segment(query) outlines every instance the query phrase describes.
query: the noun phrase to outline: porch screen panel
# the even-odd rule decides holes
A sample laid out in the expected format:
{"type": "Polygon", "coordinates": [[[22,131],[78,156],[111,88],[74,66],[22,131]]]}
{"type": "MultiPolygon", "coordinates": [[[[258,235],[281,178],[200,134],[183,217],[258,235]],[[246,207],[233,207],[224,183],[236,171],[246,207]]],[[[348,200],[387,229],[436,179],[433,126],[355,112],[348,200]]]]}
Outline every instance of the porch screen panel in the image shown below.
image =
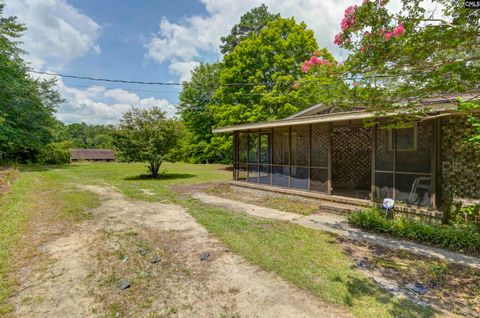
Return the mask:
{"type": "Polygon", "coordinates": [[[376,172],[375,176],[376,194],[375,193],[377,200],[381,201],[385,198],[393,198],[393,173],[376,172]]]}
{"type": "Polygon", "coordinates": [[[391,145],[392,141],[391,136],[391,131],[377,127],[376,130],[377,131],[376,136],[375,167],[377,171],[386,171],[393,172],[394,153],[393,149],[391,145]]]}
{"type": "Polygon", "coordinates": [[[259,183],[264,184],[270,184],[271,164],[271,136],[272,136],[270,132],[260,132],[260,146],[259,165],[260,163],[259,170],[259,183]]]}
{"type": "Polygon", "coordinates": [[[329,137],[329,125],[325,124],[312,124],[311,149],[311,166],[315,167],[328,168],[328,159],[329,137]]]}
{"type": "Polygon", "coordinates": [[[290,142],[289,127],[282,127],[273,129],[272,156],[272,166],[271,171],[272,177],[272,185],[286,187],[288,187],[289,183],[289,173],[290,169],[289,165],[290,159],[290,142]]]}
{"type": "Polygon", "coordinates": [[[394,149],[388,145],[392,143],[391,135],[390,131],[376,126],[376,131],[375,168],[376,171],[375,176],[375,195],[376,199],[381,201],[385,198],[393,198],[393,184],[394,176],[393,172],[394,168],[394,149]]]}
{"type": "Polygon", "coordinates": [[[431,170],[431,150],[433,139],[433,126],[429,123],[418,123],[416,126],[409,128],[395,130],[396,136],[396,170],[401,172],[424,173],[430,174],[431,170]]]}
{"type": "Polygon", "coordinates": [[[431,177],[427,175],[405,174],[397,173],[395,177],[396,178],[395,191],[395,199],[396,201],[418,206],[429,206],[431,197],[431,177]]]}
{"type": "Polygon", "coordinates": [[[318,168],[311,168],[311,172],[310,177],[311,178],[310,185],[310,190],[313,191],[328,193],[328,169],[318,168]]]}
{"type": "Polygon", "coordinates": [[[395,178],[395,200],[417,206],[429,206],[431,199],[431,164],[432,156],[433,128],[431,122],[420,122],[413,127],[395,130],[395,140],[396,154],[395,165],[396,169],[395,178]]]}
{"type": "Polygon", "coordinates": [[[247,181],[249,182],[258,183],[258,179],[259,173],[258,168],[259,168],[257,164],[248,164],[248,177],[247,181]]]}
{"type": "Polygon", "coordinates": [[[305,190],[308,190],[309,161],[310,135],[310,128],[307,124],[302,126],[292,126],[291,133],[291,176],[290,187],[293,188],[305,190]]]}
{"type": "Polygon", "coordinates": [[[258,166],[259,144],[259,136],[258,132],[253,133],[248,133],[248,167],[247,165],[248,172],[247,181],[250,182],[258,183],[259,168],[258,166]]]}
{"type": "Polygon", "coordinates": [[[259,183],[269,185],[270,183],[271,166],[269,165],[260,165],[259,174],[259,183]]]}
{"type": "Polygon", "coordinates": [[[258,153],[259,137],[258,133],[249,133],[248,140],[248,162],[251,163],[257,163],[258,159],[258,153]]]}
{"type": "Polygon", "coordinates": [[[245,181],[247,177],[247,165],[246,167],[248,153],[247,134],[247,133],[240,132],[238,136],[239,136],[238,145],[238,154],[235,156],[237,161],[236,166],[238,170],[237,172],[237,176],[238,180],[245,181]]]}
{"type": "Polygon", "coordinates": [[[310,190],[313,191],[328,193],[328,153],[330,140],[329,128],[329,124],[313,124],[311,130],[311,149],[310,186],[310,190]]]}
{"type": "Polygon", "coordinates": [[[431,122],[419,122],[413,127],[390,130],[386,130],[379,128],[376,129],[376,149],[375,153],[376,159],[375,176],[376,196],[377,200],[381,200],[386,197],[393,198],[398,202],[422,207],[431,205],[432,187],[431,188],[432,176],[432,156],[433,134],[433,127],[431,122]]]}

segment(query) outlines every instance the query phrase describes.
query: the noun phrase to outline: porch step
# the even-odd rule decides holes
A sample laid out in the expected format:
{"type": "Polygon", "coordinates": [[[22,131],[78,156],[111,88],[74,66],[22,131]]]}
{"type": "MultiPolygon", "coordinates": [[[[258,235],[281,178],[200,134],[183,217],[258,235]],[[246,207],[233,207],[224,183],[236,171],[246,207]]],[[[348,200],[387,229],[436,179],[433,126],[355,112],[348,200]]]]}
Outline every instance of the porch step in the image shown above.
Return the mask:
{"type": "MultiPolygon", "coordinates": [[[[358,210],[380,205],[371,201],[321,193],[304,191],[300,190],[276,187],[238,181],[230,181],[230,185],[234,188],[244,191],[253,191],[252,195],[259,195],[259,193],[277,195],[283,197],[299,199],[305,199],[311,203],[318,204],[320,213],[332,213],[346,215],[358,210]]],[[[407,206],[397,203],[395,209],[396,211],[407,215],[411,215],[429,218],[433,220],[440,220],[443,216],[443,212],[426,208],[407,206]]]]}
{"type": "Polygon", "coordinates": [[[319,205],[319,213],[324,213],[324,212],[344,215],[348,215],[354,212],[366,208],[363,206],[348,204],[344,204],[336,202],[326,201],[321,201],[319,205]]]}
{"type": "Polygon", "coordinates": [[[316,192],[310,192],[288,188],[283,188],[271,186],[252,183],[243,182],[239,181],[230,181],[230,185],[243,188],[260,190],[278,194],[283,195],[291,195],[304,198],[317,200],[322,202],[326,202],[335,204],[348,205],[355,207],[370,207],[374,205],[371,201],[346,197],[342,196],[332,195],[316,192]]]}

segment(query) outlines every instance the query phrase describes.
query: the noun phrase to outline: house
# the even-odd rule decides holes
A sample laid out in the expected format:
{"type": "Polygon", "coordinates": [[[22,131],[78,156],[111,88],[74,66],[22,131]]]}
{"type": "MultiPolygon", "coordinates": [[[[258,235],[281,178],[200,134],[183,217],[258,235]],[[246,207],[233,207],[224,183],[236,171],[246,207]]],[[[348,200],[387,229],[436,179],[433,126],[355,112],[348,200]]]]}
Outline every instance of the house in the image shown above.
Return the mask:
{"type": "Polygon", "coordinates": [[[110,162],[115,160],[115,155],[112,149],[70,149],[70,162],[83,161],[101,161],[110,162]]]}
{"type": "MultiPolygon", "coordinates": [[[[378,125],[374,127],[364,127],[363,121],[375,115],[362,109],[343,111],[339,108],[316,105],[287,118],[280,120],[240,125],[215,129],[215,133],[234,133],[234,168],[232,185],[257,191],[268,191],[358,205],[367,205],[373,201],[381,202],[383,198],[389,197],[411,210],[441,217],[440,207],[444,205],[455,195],[461,198],[480,199],[480,156],[464,143],[464,137],[474,131],[452,101],[453,98],[430,98],[422,102],[424,108],[428,110],[428,116],[410,128],[387,130],[378,125]]],[[[467,99],[476,95],[467,94],[460,97],[467,99]]]]}

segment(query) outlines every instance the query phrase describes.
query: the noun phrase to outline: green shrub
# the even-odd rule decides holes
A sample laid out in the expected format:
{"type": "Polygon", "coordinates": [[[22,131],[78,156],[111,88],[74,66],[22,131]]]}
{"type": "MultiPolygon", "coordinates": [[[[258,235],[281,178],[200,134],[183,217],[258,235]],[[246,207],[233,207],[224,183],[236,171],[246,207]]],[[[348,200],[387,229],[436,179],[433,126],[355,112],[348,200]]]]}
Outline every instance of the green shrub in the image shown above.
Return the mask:
{"type": "Polygon", "coordinates": [[[68,163],[70,160],[70,151],[69,151],[72,147],[72,141],[63,141],[65,142],[52,143],[48,144],[41,150],[39,158],[40,158],[40,162],[50,164],[55,164],[68,163]]]}
{"type": "Polygon", "coordinates": [[[464,224],[473,223],[480,227],[480,204],[466,205],[460,202],[452,204],[449,210],[448,219],[448,223],[457,224],[464,224]]]}
{"type": "Polygon", "coordinates": [[[392,235],[401,238],[414,241],[423,242],[457,251],[463,252],[471,254],[480,255],[480,230],[475,224],[471,223],[459,225],[435,225],[404,217],[400,217],[389,220],[385,219],[381,211],[377,208],[373,208],[352,213],[349,217],[349,222],[354,226],[368,230],[392,235]]]}

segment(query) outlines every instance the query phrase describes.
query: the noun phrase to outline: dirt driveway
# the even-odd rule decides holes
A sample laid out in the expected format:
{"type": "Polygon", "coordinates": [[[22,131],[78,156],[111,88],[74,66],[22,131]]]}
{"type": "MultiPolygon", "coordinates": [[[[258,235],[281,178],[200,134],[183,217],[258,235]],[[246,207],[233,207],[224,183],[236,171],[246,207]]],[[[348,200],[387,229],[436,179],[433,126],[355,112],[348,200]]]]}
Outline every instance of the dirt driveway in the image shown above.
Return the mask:
{"type": "Polygon", "coordinates": [[[112,188],[87,186],[86,189],[99,194],[102,204],[92,211],[92,219],[65,232],[42,247],[46,260],[22,269],[19,291],[13,299],[16,309],[15,316],[20,317],[138,317],[328,317],[351,316],[343,310],[321,301],[285,282],[275,275],[263,271],[230,252],[193,219],[181,206],[128,200],[112,188]],[[128,283],[130,288],[122,289],[118,285],[122,282],[128,283]]]}

